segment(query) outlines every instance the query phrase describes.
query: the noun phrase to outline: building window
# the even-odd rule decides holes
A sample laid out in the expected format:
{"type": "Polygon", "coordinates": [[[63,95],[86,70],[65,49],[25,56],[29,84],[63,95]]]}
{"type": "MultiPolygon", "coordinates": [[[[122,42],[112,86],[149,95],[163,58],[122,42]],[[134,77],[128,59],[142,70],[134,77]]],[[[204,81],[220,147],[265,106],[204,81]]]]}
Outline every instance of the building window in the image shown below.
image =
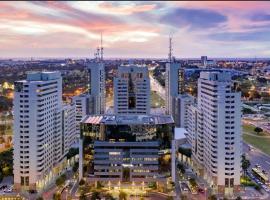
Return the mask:
{"type": "Polygon", "coordinates": [[[24,177],[21,177],[21,185],[24,186],[24,177]]]}
{"type": "Polygon", "coordinates": [[[229,178],[225,178],[225,187],[229,187],[229,178]]]}
{"type": "Polygon", "coordinates": [[[234,187],[234,178],[231,178],[230,181],[230,187],[234,187]]]}

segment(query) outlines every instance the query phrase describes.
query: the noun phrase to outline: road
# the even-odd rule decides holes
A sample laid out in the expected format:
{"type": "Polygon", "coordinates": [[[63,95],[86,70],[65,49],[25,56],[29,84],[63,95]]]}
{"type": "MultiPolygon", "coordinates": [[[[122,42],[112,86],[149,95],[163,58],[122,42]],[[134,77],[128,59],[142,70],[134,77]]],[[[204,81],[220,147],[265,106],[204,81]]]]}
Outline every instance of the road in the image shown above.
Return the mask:
{"type": "Polygon", "coordinates": [[[269,174],[270,172],[270,156],[267,155],[259,150],[255,148],[254,147],[252,151],[249,150],[249,145],[243,142],[243,151],[247,156],[247,157],[250,161],[251,164],[251,168],[256,166],[255,165],[257,164],[261,166],[262,170],[269,172],[268,174],[269,180],[270,178],[269,174]]]}
{"type": "Polygon", "coordinates": [[[161,98],[165,100],[165,89],[162,85],[161,87],[160,83],[155,79],[154,78],[151,74],[149,75],[150,79],[151,90],[156,91],[159,95],[161,98]]]}

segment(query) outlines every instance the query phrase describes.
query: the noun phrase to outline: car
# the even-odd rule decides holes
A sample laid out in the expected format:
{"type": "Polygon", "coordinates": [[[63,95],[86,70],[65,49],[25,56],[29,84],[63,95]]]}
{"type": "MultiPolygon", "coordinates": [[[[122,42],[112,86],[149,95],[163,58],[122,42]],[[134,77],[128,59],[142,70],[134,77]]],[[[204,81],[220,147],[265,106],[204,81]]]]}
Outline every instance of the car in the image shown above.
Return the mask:
{"type": "Polygon", "coordinates": [[[6,193],[11,193],[12,192],[12,188],[11,187],[7,187],[4,191],[6,193]]]}
{"type": "Polygon", "coordinates": [[[204,194],[204,189],[200,188],[198,188],[198,192],[202,194],[204,194]]]}

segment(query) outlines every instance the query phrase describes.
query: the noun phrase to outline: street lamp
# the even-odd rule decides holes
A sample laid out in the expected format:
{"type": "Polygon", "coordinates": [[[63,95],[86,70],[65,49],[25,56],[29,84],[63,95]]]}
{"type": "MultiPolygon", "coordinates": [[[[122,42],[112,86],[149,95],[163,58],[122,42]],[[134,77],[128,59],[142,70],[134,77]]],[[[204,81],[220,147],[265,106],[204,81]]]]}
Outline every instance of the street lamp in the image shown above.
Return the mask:
{"type": "Polygon", "coordinates": [[[67,200],[68,194],[68,189],[67,188],[65,189],[66,195],[66,200],[67,200]]]}

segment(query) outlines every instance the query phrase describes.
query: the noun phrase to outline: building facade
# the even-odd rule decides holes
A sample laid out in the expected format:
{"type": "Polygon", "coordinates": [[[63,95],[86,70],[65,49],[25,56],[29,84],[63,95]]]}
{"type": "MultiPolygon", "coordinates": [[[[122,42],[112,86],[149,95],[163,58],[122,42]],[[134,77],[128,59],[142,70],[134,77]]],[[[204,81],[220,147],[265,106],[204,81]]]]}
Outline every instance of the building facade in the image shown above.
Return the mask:
{"type": "Polygon", "coordinates": [[[114,113],[117,114],[150,114],[150,82],[148,68],[143,66],[138,66],[132,65],[130,66],[119,66],[118,69],[117,75],[114,79],[114,113]]]}
{"type": "Polygon", "coordinates": [[[176,98],[181,94],[184,92],[184,71],[181,67],[180,63],[170,62],[171,63],[166,63],[166,75],[165,79],[166,97],[166,114],[172,115],[175,121],[176,121],[176,108],[175,110],[176,104],[176,98]]]}
{"type": "Polygon", "coordinates": [[[179,95],[175,98],[175,123],[176,127],[179,127],[187,129],[188,125],[188,117],[189,119],[188,111],[188,107],[193,104],[194,104],[195,98],[188,94],[184,93],[179,95]]]}
{"type": "Polygon", "coordinates": [[[190,106],[190,120],[188,129],[189,135],[188,137],[192,144],[193,158],[196,167],[199,174],[203,176],[213,187],[216,192],[228,194],[238,190],[240,185],[241,165],[242,144],[241,127],[241,95],[239,91],[238,93],[232,84],[230,73],[222,71],[214,71],[210,72],[201,72],[198,82],[198,104],[190,106]]]}
{"type": "Polygon", "coordinates": [[[74,145],[78,143],[78,138],[76,132],[76,109],[75,104],[67,104],[62,107],[62,143],[65,145],[62,145],[62,154],[65,155],[68,153],[69,149],[73,147],[74,145]]]}
{"type": "Polygon", "coordinates": [[[73,139],[73,132],[75,126],[74,109],[70,107],[62,107],[62,80],[60,72],[35,72],[33,73],[29,73],[26,80],[15,82],[14,108],[14,188],[18,190],[39,190],[43,188],[55,178],[61,171],[61,167],[59,167],[64,160],[69,147],[73,139]]]}
{"type": "Polygon", "coordinates": [[[92,114],[104,114],[105,112],[105,67],[103,62],[99,61],[95,61],[91,62],[88,62],[87,64],[87,68],[89,76],[89,89],[88,94],[89,92],[92,103],[91,108],[93,112],[92,114]]]}
{"type": "Polygon", "coordinates": [[[91,115],[83,119],[81,123],[81,136],[80,163],[79,168],[80,174],[80,178],[85,178],[89,181],[100,181],[106,184],[113,184],[132,182],[138,184],[154,182],[159,181],[164,184],[171,175],[171,167],[170,156],[171,142],[174,136],[173,132],[174,128],[174,123],[171,116],[135,115],[91,115]]]}

